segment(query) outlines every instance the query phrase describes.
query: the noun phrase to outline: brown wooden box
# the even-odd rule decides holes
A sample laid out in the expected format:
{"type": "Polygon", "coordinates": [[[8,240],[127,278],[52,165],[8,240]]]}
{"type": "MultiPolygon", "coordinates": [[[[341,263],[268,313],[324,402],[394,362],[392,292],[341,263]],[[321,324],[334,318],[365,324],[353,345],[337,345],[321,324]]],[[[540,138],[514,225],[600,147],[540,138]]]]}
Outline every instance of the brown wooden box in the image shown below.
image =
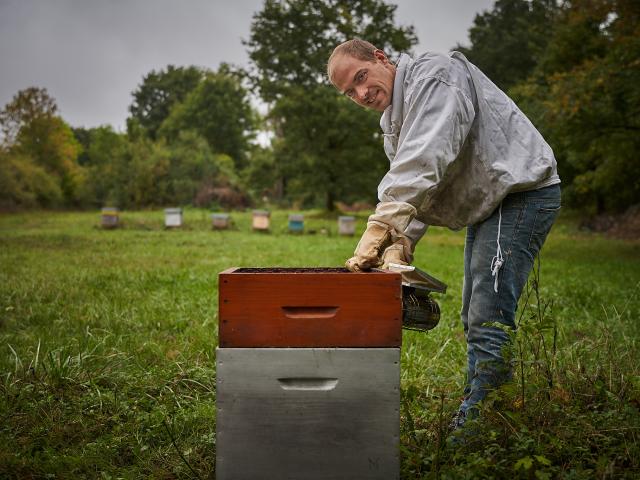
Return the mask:
{"type": "Polygon", "coordinates": [[[232,268],[219,274],[219,345],[226,348],[277,347],[397,347],[401,345],[401,322],[402,310],[400,274],[380,271],[361,273],[353,273],[341,268],[232,268]]]}

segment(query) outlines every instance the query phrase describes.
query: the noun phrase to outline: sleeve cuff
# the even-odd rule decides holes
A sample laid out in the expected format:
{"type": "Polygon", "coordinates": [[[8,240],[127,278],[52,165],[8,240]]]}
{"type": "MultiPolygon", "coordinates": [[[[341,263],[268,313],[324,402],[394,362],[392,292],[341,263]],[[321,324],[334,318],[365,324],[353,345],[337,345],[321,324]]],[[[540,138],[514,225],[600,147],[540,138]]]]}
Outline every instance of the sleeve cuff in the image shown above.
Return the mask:
{"type": "Polygon", "coordinates": [[[380,202],[377,206],[374,214],[369,217],[369,221],[376,221],[384,223],[391,226],[399,233],[404,233],[407,229],[417,213],[417,209],[410,204],[405,202],[380,202]]]}

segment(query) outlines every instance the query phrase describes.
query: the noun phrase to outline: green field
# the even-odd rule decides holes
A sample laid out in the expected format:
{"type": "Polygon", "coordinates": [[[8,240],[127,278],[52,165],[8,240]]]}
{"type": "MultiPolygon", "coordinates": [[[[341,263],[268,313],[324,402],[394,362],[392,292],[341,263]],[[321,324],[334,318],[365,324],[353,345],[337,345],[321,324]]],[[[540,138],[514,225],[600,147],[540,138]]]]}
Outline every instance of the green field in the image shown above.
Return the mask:
{"type": "MultiPolygon", "coordinates": [[[[286,231],[286,211],[274,212],[270,235],[250,232],[250,213],[234,213],[235,229],[226,232],[212,231],[206,210],[186,210],[183,230],[164,230],[162,212],[124,212],[122,229],[107,231],[99,229],[99,212],[5,214],[0,217],[0,478],[215,478],[215,353],[217,329],[217,273],[231,266],[339,266],[351,255],[357,239],[336,236],[336,216],[306,211],[305,226],[317,234],[289,235],[286,231]]],[[[631,478],[640,476],[640,242],[619,241],[579,231],[567,215],[555,227],[542,253],[540,275],[519,310],[521,327],[514,343],[515,381],[491,397],[473,435],[455,446],[446,441],[446,426],[460,401],[466,352],[459,319],[464,233],[433,228],[419,245],[414,263],[450,285],[447,294],[438,298],[443,313],[440,325],[430,333],[404,332],[402,356],[402,478],[631,478]]],[[[364,228],[366,216],[358,216],[358,231],[364,228]]]]}

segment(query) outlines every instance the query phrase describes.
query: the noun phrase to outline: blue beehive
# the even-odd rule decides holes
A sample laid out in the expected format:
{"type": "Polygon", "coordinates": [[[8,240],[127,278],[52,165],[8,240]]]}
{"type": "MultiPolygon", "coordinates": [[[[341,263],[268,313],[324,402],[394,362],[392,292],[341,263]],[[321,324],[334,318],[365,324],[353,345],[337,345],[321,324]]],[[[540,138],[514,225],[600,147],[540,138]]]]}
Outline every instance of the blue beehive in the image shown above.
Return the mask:
{"type": "Polygon", "coordinates": [[[289,214],[289,233],[303,233],[304,229],[304,215],[300,214],[289,214]]]}

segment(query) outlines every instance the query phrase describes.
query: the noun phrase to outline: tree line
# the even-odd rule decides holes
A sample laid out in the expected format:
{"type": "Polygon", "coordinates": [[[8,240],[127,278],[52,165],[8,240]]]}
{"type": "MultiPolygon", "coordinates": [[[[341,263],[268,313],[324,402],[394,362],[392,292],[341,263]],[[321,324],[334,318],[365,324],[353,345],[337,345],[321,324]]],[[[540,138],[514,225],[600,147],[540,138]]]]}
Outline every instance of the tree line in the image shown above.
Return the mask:
{"type": "MultiPolygon", "coordinates": [[[[244,207],[267,200],[287,205],[335,207],[336,201],[375,203],[376,186],[389,164],[383,152],[378,113],[361,109],[332,89],[325,76],[326,61],[334,45],[355,36],[367,39],[393,57],[402,51],[412,52],[418,41],[412,26],[399,26],[395,19],[396,6],[383,0],[265,0],[262,9],[253,16],[249,38],[244,41],[251,63],[246,70],[223,64],[215,71],[189,66],[171,66],[147,74],[133,91],[125,134],[106,126],[94,128],[71,127],[59,116],[55,100],[42,87],[22,89],[0,112],[0,208],[96,208],[107,204],[125,208],[176,205],[225,208],[244,207]],[[255,139],[266,132],[271,136],[270,147],[261,146],[255,139]],[[253,105],[262,101],[267,113],[260,116],[253,105]]],[[[514,99],[554,147],[564,188],[564,202],[590,213],[621,210],[640,201],[640,134],[640,4],[632,0],[497,0],[491,9],[477,15],[469,32],[470,44],[456,46],[514,99]]]]}

